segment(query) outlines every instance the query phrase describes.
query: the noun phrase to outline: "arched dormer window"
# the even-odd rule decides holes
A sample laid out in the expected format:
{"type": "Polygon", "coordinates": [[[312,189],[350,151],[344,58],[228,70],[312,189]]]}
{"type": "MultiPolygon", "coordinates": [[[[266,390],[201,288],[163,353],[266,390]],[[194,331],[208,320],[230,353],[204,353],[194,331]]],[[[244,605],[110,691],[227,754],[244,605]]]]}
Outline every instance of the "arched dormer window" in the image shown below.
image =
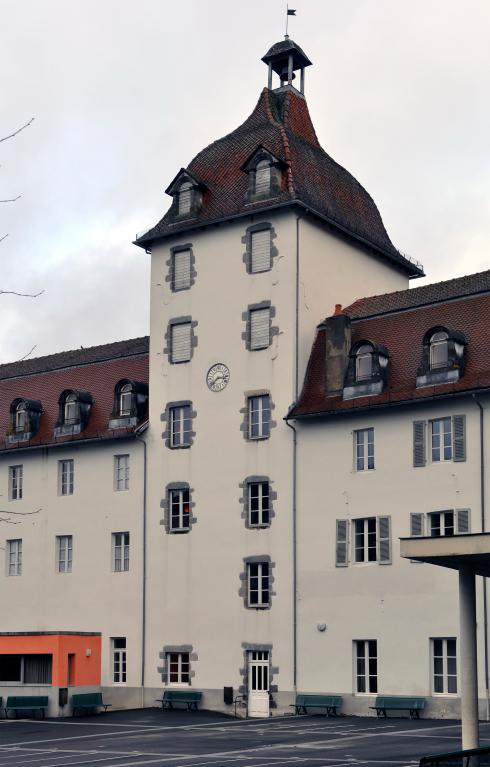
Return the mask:
{"type": "Polygon", "coordinates": [[[114,429],[132,426],[136,425],[145,415],[147,410],[148,396],[148,385],[145,383],[122,378],[116,385],[114,391],[114,400],[113,409],[109,421],[109,428],[114,429]]]}
{"type": "Polygon", "coordinates": [[[201,208],[205,189],[205,185],[199,181],[186,169],[182,168],[166,190],[166,193],[173,197],[173,203],[171,212],[176,219],[195,216],[201,208]]]}
{"type": "Polygon", "coordinates": [[[281,190],[282,178],[282,172],[287,168],[287,164],[273,155],[261,145],[251,156],[241,168],[241,170],[248,174],[249,180],[248,188],[246,196],[246,201],[253,202],[278,196],[281,190]]]}
{"type": "Polygon", "coordinates": [[[29,440],[36,434],[39,428],[40,417],[42,413],[42,406],[40,402],[36,400],[22,399],[18,398],[11,403],[10,410],[10,420],[7,432],[7,438],[8,442],[15,442],[29,440]]]}
{"type": "Polygon", "coordinates": [[[271,163],[267,160],[262,160],[257,165],[255,171],[255,188],[254,190],[256,195],[270,194],[271,180],[271,163]]]}
{"type": "Polygon", "coordinates": [[[416,387],[455,382],[460,379],[464,372],[464,350],[468,340],[462,333],[443,326],[436,326],[428,330],[425,334],[422,341],[422,354],[421,363],[417,371],[416,387]]]}
{"type": "Polygon", "coordinates": [[[380,394],[386,385],[389,354],[385,347],[370,341],[363,340],[354,344],[350,350],[347,368],[344,381],[343,399],[352,399],[358,397],[380,394]]]}
{"type": "Polygon", "coordinates": [[[55,426],[55,436],[62,436],[66,434],[77,434],[83,431],[88,423],[93,402],[92,395],[88,392],[76,390],[66,390],[61,393],[58,403],[59,407],[58,419],[55,426]]]}

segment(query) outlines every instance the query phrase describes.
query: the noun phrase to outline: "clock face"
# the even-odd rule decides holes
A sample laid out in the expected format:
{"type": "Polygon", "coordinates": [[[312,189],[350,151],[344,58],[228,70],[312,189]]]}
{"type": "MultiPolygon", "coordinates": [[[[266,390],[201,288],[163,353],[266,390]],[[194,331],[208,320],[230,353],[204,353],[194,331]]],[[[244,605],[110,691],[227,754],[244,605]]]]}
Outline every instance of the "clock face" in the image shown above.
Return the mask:
{"type": "Polygon", "coordinates": [[[207,384],[210,390],[216,392],[222,391],[228,383],[230,378],[230,372],[227,366],[222,363],[218,363],[209,368],[206,378],[207,384]]]}

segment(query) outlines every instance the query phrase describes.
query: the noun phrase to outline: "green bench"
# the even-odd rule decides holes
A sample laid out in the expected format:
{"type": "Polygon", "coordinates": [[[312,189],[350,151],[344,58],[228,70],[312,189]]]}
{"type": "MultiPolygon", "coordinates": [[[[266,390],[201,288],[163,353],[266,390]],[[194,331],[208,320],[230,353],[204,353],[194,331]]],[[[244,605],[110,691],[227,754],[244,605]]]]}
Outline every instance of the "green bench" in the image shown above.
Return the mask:
{"type": "Polygon", "coordinates": [[[370,706],[370,708],[375,709],[378,717],[387,717],[387,711],[392,710],[396,711],[409,710],[411,719],[419,719],[419,711],[423,710],[425,706],[425,698],[390,696],[377,696],[374,706],[370,706]]]}
{"type": "Polygon", "coordinates": [[[75,716],[77,711],[87,711],[87,713],[98,708],[104,708],[104,711],[113,704],[107,704],[103,702],[102,693],[98,692],[91,693],[74,694],[72,698],[73,716],[75,716]]]}
{"type": "Polygon", "coordinates": [[[35,711],[40,710],[44,719],[46,709],[48,708],[49,701],[48,696],[8,696],[5,708],[5,717],[8,718],[8,712],[13,710],[16,718],[17,716],[17,711],[30,711],[33,715],[35,711]]]}
{"type": "Polygon", "coordinates": [[[202,692],[198,691],[172,690],[165,690],[161,699],[157,699],[156,702],[162,703],[162,711],[166,708],[174,709],[173,708],[174,703],[182,703],[187,705],[187,710],[190,711],[191,709],[198,710],[198,704],[201,700],[202,696],[202,692]]]}
{"type": "Polygon", "coordinates": [[[296,696],[295,703],[289,705],[295,708],[295,714],[299,714],[302,713],[307,714],[307,708],[324,708],[325,710],[326,716],[337,715],[337,709],[341,707],[342,703],[342,697],[334,695],[312,694],[300,694],[296,696]]]}

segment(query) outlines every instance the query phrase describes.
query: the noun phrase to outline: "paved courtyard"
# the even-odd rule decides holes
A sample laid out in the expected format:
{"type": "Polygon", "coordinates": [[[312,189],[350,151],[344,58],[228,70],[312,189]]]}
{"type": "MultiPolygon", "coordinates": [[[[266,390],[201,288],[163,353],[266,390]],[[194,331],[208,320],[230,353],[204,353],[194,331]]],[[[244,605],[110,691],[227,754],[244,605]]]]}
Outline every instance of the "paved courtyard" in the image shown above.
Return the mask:
{"type": "MultiPolygon", "coordinates": [[[[390,765],[401,767],[414,767],[422,755],[459,748],[460,723],[455,721],[444,721],[340,717],[336,719],[317,716],[279,717],[266,720],[236,720],[209,712],[188,713],[183,711],[165,712],[153,709],[102,714],[98,716],[61,720],[18,720],[0,721],[0,767],[52,767],[94,765],[101,767],[138,767],[142,765],[177,767],[276,767],[288,766],[313,767],[379,767],[390,765]]],[[[490,725],[481,724],[482,745],[490,745],[490,725]]]]}

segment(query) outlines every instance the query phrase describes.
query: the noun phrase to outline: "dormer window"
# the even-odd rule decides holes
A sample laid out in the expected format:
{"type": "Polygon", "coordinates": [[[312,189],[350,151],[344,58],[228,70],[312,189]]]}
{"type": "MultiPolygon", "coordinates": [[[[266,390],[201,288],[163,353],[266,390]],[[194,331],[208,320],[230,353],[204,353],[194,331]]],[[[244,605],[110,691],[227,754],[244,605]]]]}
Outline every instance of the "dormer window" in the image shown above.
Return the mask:
{"type": "Polygon", "coordinates": [[[93,402],[92,395],[88,392],[76,390],[66,390],[61,393],[58,403],[59,405],[59,413],[54,432],[55,436],[74,435],[82,432],[86,427],[88,423],[93,402]]]}
{"type": "Polygon", "coordinates": [[[73,425],[79,421],[80,414],[79,405],[76,393],[70,393],[65,399],[63,415],[63,423],[69,425],[73,425]]]}
{"type": "Polygon", "coordinates": [[[343,400],[380,394],[386,385],[389,354],[384,346],[364,340],[353,345],[350,351],[344,382],[343,395],[343,400]]]}
{"type": "Polygon", "coordinates": [[[464,351],[467,341],[463,334],[445,327],[438,326],[428,330],[423,338],[422,355],[421,363],[417,371],[416,385],[418,388],[431,385],[453,383],[459,380],[464,372],[464,351]]]}
{"type": "Polygon", "coordinates": [[[35,400],[21,399],[17,399],[12,402],[10,409],[10,421],[7,433],[7,441],[10,443],[29,440],[36,434],[39,428],[40,417],[42,413],[42,406],[40,402],[35,400]]]}
{"type": "Polygon", "coordinates": [[[206,187],[199,181],[186,169],[182,168],[166,190],[166,193],[172,196],[174,201],[171,211],[174,217],[178,219],[195,216],[199,211],[202,205],[203,193],[206,187]]]}
{"type": "Polygon", "coordinates": [[[262,160],[257,164],[255,172],[255,194],[257,195],[270,194],[271,178],[271,166],[269,160],[262,160]]]}
{"type": "Polygon", "coordinates": [[[178,193],[178,215],[184,215],[189,214],[191,210],[191,204],[192,186],[189,182],[185,182],[187,183],[182,184],[178,193]]]}
{"type": "Polygon", "coordinates": [[[279,196],[281,189],[282,175],[282,171],[287,168],[287,164],[273,155],[263,147],[259,147],[240,169],[249,175],[249,183],[246,198],[248,202],[253,202],[279,196]]]}
{"type": "Polygon", "coordinates": [[[113,409],[108,424],[110,429],[125,428],[135,426],[145,415],[147,409],[148,395],[148,384],[127,379],[123,379],[116,384],[114,391],[114,400],[113,409]]]}

